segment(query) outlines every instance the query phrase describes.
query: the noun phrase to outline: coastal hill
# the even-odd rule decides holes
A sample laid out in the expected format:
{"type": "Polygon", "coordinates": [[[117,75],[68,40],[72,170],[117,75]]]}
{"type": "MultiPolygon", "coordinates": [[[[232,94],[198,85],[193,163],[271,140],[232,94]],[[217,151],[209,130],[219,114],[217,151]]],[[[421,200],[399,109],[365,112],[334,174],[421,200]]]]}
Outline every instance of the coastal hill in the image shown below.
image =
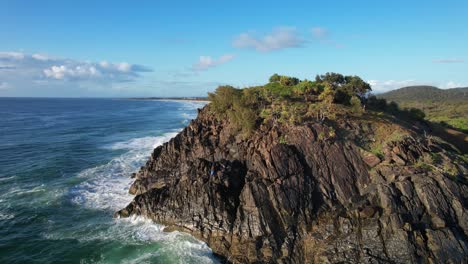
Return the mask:
{"type": "Polygon", "coordinates": [[[417,101],[415,100],[427,101],[427,100],[440,102],[453,101],[464,100],[468,100],[468,87],[460,88],[442,89],[432,86],[408,86],[381,94],[378,96],[389,100],[398,102],[417,101]]]}
{"type": "Polygon", "coordinates": [[[464,88],[441,89],[431,86],[409,86],[378,95],[379,98],[383,98],[389,101],[393,101],[397,103],[403,108],[417,108],[424,111],[428,120],[439,123],[447,127],[453,128],[466,133],[468,132],[468,87],[464,88]]]}
{"type": "Polygon", "coordinates": [[[468,168],[466,157],[450,144],[429,133],[423,112],[417,109],[404,109],[375,96],[365,97],[371,87],[359,77],[329,73],[317,77],[312,81],[277,75],[271,77],[268,84],[244,89],[222,86],[209,96],[211,103],[199,110],[198,117],[173,139],[155,149],[147,163],[136,173],[131,176],[135,179],[129,191],[136,196],[129,205],[116,213],[116,217],[144,216],[166,226],[167,231],[178,230],[187,232],[206,242],[224,261],[236,263],[466,263],[468,254],[468,217],[466,213],[468,197],[468,168]]]}

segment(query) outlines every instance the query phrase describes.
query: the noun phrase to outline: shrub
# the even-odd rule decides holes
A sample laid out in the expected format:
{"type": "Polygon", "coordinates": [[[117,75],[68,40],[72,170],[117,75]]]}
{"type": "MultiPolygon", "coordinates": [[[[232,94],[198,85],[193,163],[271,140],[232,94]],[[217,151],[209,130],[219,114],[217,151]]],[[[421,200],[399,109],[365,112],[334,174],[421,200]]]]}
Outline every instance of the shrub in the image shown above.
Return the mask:
{"type": "MultiPolygon", "coordinates": [[[[297,78],[283,75],[279,75],[275,73],[269,78],[270,82],[266,85],[240,89],[229,86],[219,86],[213,93],[209,93],[208,96],[211,102],[208,107],[218,119],[228,118],[232,125],[246,135],[255,129],[258,121],[263,118],[265,122],[271,121],[294,124],[303,123],[305,119],[315,117],[321,121],[328,119],[333,120],[339,109],[343,109],[335,104],[339,103],[350,106],[355,113],[362,113],[362,96],[370,90],[370,86],[356,76],[345,76],[335,73],[329,73],[316,77],[316,81],[305,80],[301,81],[297,78]],[[315,102],[310,104],[307,102],[315,102]]],[[[367,101],[377,105],[382,101],[370,96],[367,101]]],[[[420,113],[413,111],[413,115],[420,116],[420,113]]]]}
{"type": "Polygon", "coordinates": [[[242,91],[231,86],[219,86],[214,93],[209,93],[208,95],[210,102],[211,100],[210,107],[218,116],[224,115],[228,110],[232,108],[234,103],[240,100],[242,95],[242,91]]]}
{"type": "Polygon", "coordinates": [[[410,118],[417,120],[424,120],[425,116],[425,114],[422,110],[415,108],[411,108],[407,111],[409,111],[410,118]]]}
{"type": "Polygon", "coordinates": [[[351,96],[350,102],[351,106],[351,110],[354,114],[358,115],[362,115],[363,111],[362,104],[361,106],[361,101],[357,96],[353,96],[352,98],[351,96]]]}
{"type": "Polygon", "coordinates": [[[270,83],[275,82],[279,82],[281,77],[281,76],[275,73],[275,74],[272,75],[269,79],[269,81],[270,83]]]}

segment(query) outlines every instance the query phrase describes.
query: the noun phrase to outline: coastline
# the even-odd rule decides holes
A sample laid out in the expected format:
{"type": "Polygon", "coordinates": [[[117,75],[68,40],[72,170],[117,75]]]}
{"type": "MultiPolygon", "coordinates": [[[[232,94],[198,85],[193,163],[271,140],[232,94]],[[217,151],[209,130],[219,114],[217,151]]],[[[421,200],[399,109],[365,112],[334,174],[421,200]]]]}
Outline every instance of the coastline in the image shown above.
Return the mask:
{"type": "Polygon", "coordinates": [[[208,103],[211,101],[207,99],[209,98],[188,97],[184,97],[180,98],[174,97],[175,98],[170,97],[166,98],[153,97],[149,97],[147,98],[127,98],[128,100],[132,100],[157,101],[174,101],[193,102],[203,102],[208,103]]]}

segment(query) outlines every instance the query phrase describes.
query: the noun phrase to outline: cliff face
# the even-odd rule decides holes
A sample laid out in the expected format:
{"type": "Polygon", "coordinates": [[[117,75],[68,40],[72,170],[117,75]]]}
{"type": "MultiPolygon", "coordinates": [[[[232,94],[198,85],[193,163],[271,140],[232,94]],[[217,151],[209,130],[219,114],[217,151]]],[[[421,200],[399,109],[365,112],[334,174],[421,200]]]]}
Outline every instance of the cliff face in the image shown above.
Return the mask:
{"type": "Polygon", "coordinates": [[[120,217],[143,215],[167,226],[169,230],[184,230],[207,242],[214,252],[231,262],[330,263],[348,262],[357,263],[462,263],[468,261],[468,222],[467,207],[468,189],[466,183],[467,165],[450,151],[450,147],[428,137],[418,136],[416,132],[410,132],[408,136],[384,145],[380,157],[365,151],[355,143],[364,139],[372,140],[379,128],[396,129],[398,125],[383,120],[372,122],[344,121],[335,123],[336,131],[321,123],[292,126],[264,124],[247,139],[236,136],[227,121],[217,121],[205,108],[194,121],[169,142],[155,149],[150,159],[135,176],[130,192],[136,195],[133,202],[115,214],[120,217]]]}

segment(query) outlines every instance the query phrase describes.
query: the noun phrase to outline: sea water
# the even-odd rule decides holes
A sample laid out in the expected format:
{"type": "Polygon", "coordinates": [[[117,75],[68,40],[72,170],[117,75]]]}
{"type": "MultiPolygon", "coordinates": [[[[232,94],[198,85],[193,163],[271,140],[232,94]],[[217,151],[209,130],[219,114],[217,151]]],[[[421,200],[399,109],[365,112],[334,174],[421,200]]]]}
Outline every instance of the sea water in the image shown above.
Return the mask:
{"type": "Polygon", "coordinates": [[[25,98],[0,98],[0,263],[217,263],[208,245],[187,234],[176,232],[167,233],[162,231],[163,227],[144,218],[113,219],[113,213],[127,205],[134,197],[127,193],[132,180],[129,176],[145,163],[153,149],[172,138],[192,119],[196,117],[197,109],[203,107],[203,102],[164,101],[113,99],[59,99],[25,98]]]}

